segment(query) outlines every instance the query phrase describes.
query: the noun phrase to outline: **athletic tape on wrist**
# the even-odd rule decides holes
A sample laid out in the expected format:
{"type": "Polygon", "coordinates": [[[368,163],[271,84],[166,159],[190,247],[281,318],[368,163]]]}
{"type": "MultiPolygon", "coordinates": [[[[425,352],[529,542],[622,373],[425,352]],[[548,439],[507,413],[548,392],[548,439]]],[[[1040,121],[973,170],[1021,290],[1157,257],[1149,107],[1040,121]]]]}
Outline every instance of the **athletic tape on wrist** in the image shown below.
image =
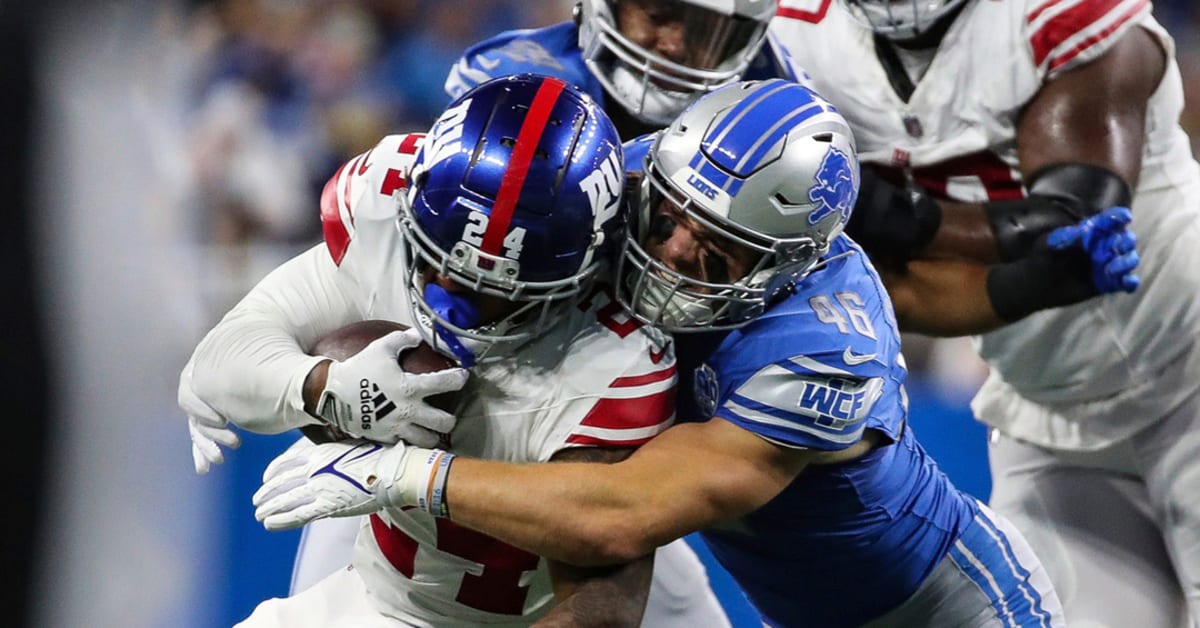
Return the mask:
{"type": "Polygon", "coordinates": [[[417,499],[417,506],[428,513],[441,517],[449,517],[449,511],[445,496],[450,465],[455,456],[448,451],[436,450],[429,450],[423,463],[421,471],[422,484],[417,499]]]}

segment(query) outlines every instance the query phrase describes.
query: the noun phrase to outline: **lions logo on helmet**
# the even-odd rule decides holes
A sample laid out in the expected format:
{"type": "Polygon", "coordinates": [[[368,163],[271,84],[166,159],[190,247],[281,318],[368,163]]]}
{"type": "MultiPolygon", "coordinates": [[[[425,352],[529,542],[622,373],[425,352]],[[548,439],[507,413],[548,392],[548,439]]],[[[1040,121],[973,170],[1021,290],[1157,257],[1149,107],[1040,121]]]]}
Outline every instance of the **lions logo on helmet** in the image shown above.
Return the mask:
{"type": "Polygon", "coordinates": [[[846,154],[837,148],[830,148],[814,176],[816,184],[809,190],[808,197],[810,201],[821,205],[809,214],[808,221],[810,225],[815,225],[833,212],[841,212],[843,221],[848,220],[857,195],[857,189],[854,171],[846,154]]]}

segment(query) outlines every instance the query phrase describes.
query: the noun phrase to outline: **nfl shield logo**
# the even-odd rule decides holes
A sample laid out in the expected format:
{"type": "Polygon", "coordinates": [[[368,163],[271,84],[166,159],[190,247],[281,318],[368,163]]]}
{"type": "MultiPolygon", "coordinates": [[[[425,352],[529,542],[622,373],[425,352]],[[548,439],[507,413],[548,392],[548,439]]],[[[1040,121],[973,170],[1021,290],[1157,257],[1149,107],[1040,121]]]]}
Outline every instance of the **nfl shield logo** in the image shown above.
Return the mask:
{"type": "Polygon", "coordinates": [[[704,418],[711,418],[715,413],[719,391],[717,378],[713,369],[708,364],[703,364],[694,370],[694,394],[697,405],[704,418]]]}
{"type": "Polygon", "coordinates": [[[919,138],[923,136],[923,128],[920,121],[916,116],[910,115],[904,115],[902,118],[906,132],[913,138],[919,138]]]}

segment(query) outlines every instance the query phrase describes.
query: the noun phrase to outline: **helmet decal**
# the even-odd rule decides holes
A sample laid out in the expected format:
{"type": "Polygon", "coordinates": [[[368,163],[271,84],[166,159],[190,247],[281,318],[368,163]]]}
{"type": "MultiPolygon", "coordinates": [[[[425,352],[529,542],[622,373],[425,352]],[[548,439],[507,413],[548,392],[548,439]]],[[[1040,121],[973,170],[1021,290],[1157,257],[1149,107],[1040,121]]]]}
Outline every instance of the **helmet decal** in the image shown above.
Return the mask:
{"type": "Polygon", "coordinates": [[[833,213],[839,211],[842,215],[841,221],[848,221],[856,196],[854,173],[847,155],[836,147],[830,147],[814,176],[815,184],[809,190],[807,199],[820,205],[808,214],[808,223],[813,226],[833,213]]]}
{"type": "Polygon", "coordinates": [[[509,163],[504,173],[491,215],[491,219],[484,233],[481,248],[483,252],[493,255],[500,254],[502,245],[509,236],[509,227],[533,159],[554,107],[566,84],[560,80],[546,77],[538,88],[517,136],[509,163]]]}
{"type": "Polygon", "coordinates": [[[560,313],[586,296],[610,258],[606,243],[616,241],[617,216],[625,178],[619,135],[611,121],[592,98],[578,88],[546,75],[524,74],[493,79],[468,90],[448,107],[427,137],[413,167],[408,193],[398,197],[397,225],[403,237],[402,271],[406,278],[405,293],[427,342],[454,347],[447,334],[466,340],[480,360],[502,357],[512,348],[540,334],[561,319],[560,313]],[[494,296],[514,303],[505,313],[476,322],[461,315],[461,304],[448,308],[429,278],[435,276],[444,284],[447,279],[457,284],[459,294],[494,296]]]}
{"type": "Polygon", "coordinates": [[[598,229],[617,215],[620,205],[622,191],[621,157],[614,149],[592,173],[583,178],[579,185],[581,190],[586,194],[595,217],[594,227],[598,229]]]}

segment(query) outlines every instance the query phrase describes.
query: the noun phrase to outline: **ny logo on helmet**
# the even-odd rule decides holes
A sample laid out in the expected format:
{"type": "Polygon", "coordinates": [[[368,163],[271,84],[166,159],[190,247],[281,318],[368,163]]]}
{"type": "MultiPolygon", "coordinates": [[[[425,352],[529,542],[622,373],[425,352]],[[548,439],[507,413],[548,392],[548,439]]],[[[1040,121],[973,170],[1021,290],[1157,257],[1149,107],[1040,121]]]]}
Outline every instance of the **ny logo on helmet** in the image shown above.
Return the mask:
{"type": "Polygon", "coordinates": [[[587,195],[594,217],[594,229],[599,230],[604,223],[617,215],[622,191],[623,179],[619,152],[613,150],[601,164],[580,182],[580,189],[587,195]]]}
{"type": "Polygon", "coordinates": [[[417,165],[412,175],[412,179],[416,180],[420,174],[431,169],[439,162],[452,156],[461,150],[461,139],[463,134],[464,124],[472,101],[469,97],[461,103],[445,111],[436,122],[422,147],[423,155],[419,157],[417,165]]]}
{"type": "Polygon", "coordinates": [[[810,202],[819,203],[819,207],[809,213],[808,219],[809,225],[815,225],[834,212],[841,212],[843,221],[848,220],[855,196],[854,173],[848,156],[836,148],[830,147],[814,177],[816,184],[809,189],[808,197],[810,202]]]}

